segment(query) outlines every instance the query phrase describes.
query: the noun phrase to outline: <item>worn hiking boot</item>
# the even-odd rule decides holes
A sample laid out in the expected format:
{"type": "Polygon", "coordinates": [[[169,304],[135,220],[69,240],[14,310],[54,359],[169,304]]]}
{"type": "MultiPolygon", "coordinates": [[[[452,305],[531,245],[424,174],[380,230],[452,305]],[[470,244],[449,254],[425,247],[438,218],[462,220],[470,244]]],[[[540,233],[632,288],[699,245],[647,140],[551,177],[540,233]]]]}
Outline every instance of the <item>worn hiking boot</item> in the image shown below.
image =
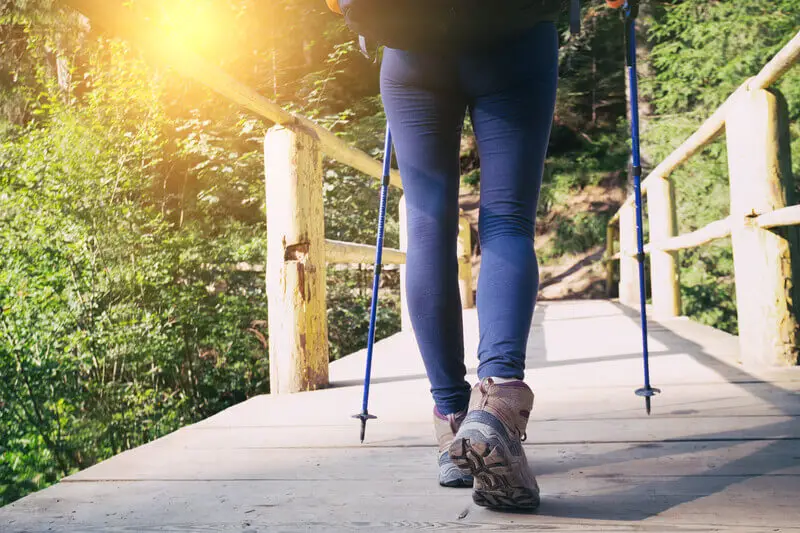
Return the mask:
{"type": "Polygon", "coordinates": [[[525,433],[534,397],[530,388],[521,381],[498,384],[488,377],[472,389],[468,413],[449,448],[450,459],[464,473],[471,473],[475,478],[473,499],[479,506],[510,510],[534,510],[540,505],[539,488],[535,478],[529,469],[522,443],[526,438],[525,433]]]}
{"type": "Polygon", "coordinates": [[[434,408],[434,428],[439,447],[438,461],[439,467],[439,485],[447,487],[473,487],[473,479],[471,475],[463,473],[454,465],[450,459],[448,451],[458,430],[466,415],[466,411],[459,413],[445,416],[439,413],[438,409],[434,408]]]}

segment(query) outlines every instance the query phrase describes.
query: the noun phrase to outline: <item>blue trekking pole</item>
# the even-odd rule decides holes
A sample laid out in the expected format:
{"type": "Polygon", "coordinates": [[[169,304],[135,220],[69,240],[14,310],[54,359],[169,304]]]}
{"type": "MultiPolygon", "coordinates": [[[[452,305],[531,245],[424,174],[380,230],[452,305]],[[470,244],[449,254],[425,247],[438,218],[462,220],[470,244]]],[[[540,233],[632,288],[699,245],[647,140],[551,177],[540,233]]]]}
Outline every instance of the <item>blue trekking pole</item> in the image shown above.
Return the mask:
{"type": "Polygon", "coordinates": [[[379,218],[375,265],[369,329],[368,336],[366,367],[364,383],[362,407],[362,412],[352,417],[361,420],[360,440],[363,445],[365,437],[366,424],[369,419],[374,419],[378,417],[369,414],[368,407],[372,360],[375,338],[378,298],[382,265],[382,259],[388,191],[390,179],[392,152],[392,140],[391,131],[387,123],[385,142],[382,182],[380,192],[379,218]]]}
{"type": "Polygon", "coordinates": [[[651,398],[662,391],[658,388],[653,388],[650,383],[649,358],[648,337],[647,333],[648,327],[646,311],[645,262],[643,227],[643,207],[641,185],[642,170],[641,166],[638,98],[638,83],[636,65],[636,34],[635,23],[638,12],[638,0],[627,0],[624,7],[625,13],[626,49],[627,66],[630,89],[630,105],[632,148],[632,170],[634,185],[634,192],[637,232],[637,256],[639,275],[642,340],[643,346],[644,386],[635,391],[636,395],[644,397],[647,414],[651,414],[651,398]]]}

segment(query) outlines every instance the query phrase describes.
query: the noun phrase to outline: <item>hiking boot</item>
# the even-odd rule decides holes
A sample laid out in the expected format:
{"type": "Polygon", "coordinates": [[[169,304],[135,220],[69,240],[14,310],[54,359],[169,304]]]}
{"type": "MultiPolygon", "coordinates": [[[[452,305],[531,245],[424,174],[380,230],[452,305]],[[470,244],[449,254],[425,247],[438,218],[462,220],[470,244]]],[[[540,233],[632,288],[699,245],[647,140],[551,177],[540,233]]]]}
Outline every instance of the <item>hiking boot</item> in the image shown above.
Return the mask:
{"type": "Polygon", "coordinates": [[[439,447],[438,459],[439,469],[439,485],[446,487],[473,487],[473,479],[471,475],[463,473],[452,463],[448,451],[458,430],[466,415],[466,411],[445,416],[440,414],[438,409],[434,409],[434,428],[439,447]]]}
{"type": "Polygon", "coordinates": [[[534,398],[532,390],[520,380],[497,385],[491,378],[486,378],[473,388],[470,399],[469,410],[449,449],[450,459],[464,473],[471,473],[475,478],[473,499],[477,505],[503,510],[534,510],[540,505],[539,488],[535,478],[529,469],[522,443],[526,439],[525,432],[534,398]]]}

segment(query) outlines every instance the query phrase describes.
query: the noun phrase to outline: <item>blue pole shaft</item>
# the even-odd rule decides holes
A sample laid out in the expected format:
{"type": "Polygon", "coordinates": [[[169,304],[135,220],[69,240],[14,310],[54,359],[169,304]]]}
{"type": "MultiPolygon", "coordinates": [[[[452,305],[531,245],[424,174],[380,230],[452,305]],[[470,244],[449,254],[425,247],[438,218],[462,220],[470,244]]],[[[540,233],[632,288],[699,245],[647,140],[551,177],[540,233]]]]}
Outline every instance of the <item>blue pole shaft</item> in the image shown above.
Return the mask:
{"type": "Polygon", "coordinates": [[[650,389],[649,360],[649,354],[647,330],[646,296],[644,253],[643,218],[643,206],[641,184],[641,165],[638,96],[638,85],[636,55],[636,35],[635,20],[631,15],[630,7],[626,14],[626,24],[628,48],[627,52],[628,62],[628,73],[630,90],[632,151],[632,162],[637,232],[637,248],[640,294],[641,322],[643,349],[644,379],[645,389],[650,389]]]}
{"type": "Polygon", "coordinates": [[[382,261],[388,193],[389,179],[391,170],[392,148],[392,141],[391,132],[387,124],[384,155],[383,174],[380,196],[378,233],[376,247],[375,271],[371,304],[370,320],[368,336],[367,356],[362,407],[362,414],[368,414],[368,408],[371,373],[377,315],[378,298],[382,261]]]}

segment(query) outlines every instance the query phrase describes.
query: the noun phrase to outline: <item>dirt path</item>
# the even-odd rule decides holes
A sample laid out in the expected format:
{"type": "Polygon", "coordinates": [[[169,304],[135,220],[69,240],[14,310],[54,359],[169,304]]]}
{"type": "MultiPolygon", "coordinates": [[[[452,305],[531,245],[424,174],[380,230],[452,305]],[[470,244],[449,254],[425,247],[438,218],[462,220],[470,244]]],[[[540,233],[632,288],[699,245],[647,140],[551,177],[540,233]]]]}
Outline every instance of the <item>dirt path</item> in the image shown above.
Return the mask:
{"type": "MultiPolygon", "coordinates": [[[[604,247],[600,244],[580,253],[568,254],[540,265],[540,300],[565,300],[606,298],[605,280],[606,276],[603,261],[604,247]]],[[[570,198],[568,205],[554,207],[545,217],[537,221],[536,248],[540,251],[550,245],[555,236],[554,221],[560,218],[573,216],[582,212],[614,212],[624,199],[624,192],[614,187],[588,187],[570,198]]],[[[477,281],[481,264],[480,244],[478,237],[479,195],[473,191],[462,190],[460,201],[461,208],[470,221],[472,228],[473,253],[472,257],[473,275],[473,286],[477,287],[477,281]]]]}

